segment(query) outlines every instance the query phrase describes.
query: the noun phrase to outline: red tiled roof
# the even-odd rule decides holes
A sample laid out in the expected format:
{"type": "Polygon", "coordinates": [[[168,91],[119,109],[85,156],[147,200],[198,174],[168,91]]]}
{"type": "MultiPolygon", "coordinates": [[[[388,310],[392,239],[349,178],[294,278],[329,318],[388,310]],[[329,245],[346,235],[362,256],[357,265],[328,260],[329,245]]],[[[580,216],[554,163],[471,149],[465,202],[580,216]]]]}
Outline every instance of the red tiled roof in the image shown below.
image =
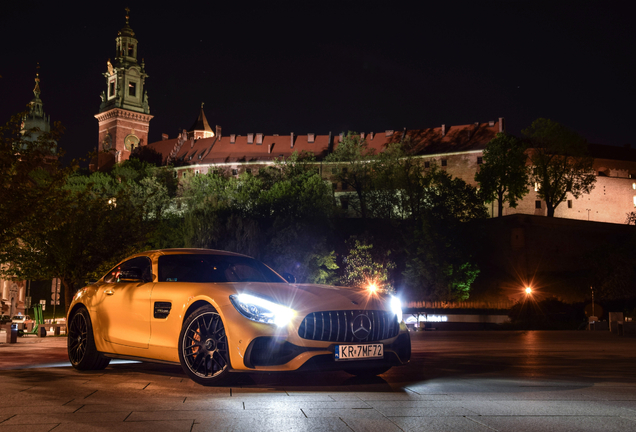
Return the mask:
{"type": "MultiPolygon", "coordinates": [[[[294,152],[311,152],[319,159],[323,158],[337,147],[340,141],[339,135],[321,135],[315,135],[312,143],[309,135],[294,135],[292,144],[292,135],[262,135],[262,144],[258,144],[258,134],[253,134],[253,141],[249,144],[247,135],[235,135],[233,144],[231,136],[223,135],[220,139],[216,137],[184,142],[173,160],[194,164],[260,161],[272,160],[278,157],[288,157],[294,152]]],[[[447,127],[445,136],[442,136],[442,127],[418,130],[396,131],[388,137],[385,131],[371,134],[366,132],[365,137],[368,147],[377,153],[383,152],[389,143],[402,141],[403,135],[409,138],[404,141],[408,151],[417,155],[459,152],[483,149],[499,130],[499,122],[493,122],[491,127],[490,123],[473,124],[447,127]]],[[[175,149],[178,139],[171,139],[148,144],[154,149],[162,154],[165,162],[169,154],[175,149]]]]}

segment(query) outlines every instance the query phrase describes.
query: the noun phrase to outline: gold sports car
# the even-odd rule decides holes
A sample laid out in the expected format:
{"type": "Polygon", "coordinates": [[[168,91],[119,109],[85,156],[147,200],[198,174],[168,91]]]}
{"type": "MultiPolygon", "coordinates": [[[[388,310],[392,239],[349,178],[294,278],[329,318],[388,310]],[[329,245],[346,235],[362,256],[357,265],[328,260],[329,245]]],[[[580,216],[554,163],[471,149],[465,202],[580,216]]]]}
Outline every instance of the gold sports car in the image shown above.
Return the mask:
{"type": "Polygon", "coordinates": [[[396,297],[386,296],[367,290],[331,286],[293,283],[293,276],[282,277],[261,262],[241,254],[205,249],[166,249],[136,254],[124,260],[97,282],[78,291],[69,309],[67,320],[69,324],[68,353],[72,365],[79,370],[104,369],[113,357],[179,364],[190,378],[203,385],[216,385],[225,381],[235,372],[314,370],[344,370],[355,375],[376,375],[409,361],[411,353],[410,336],[402,320],[400,302],[396,297]]]}

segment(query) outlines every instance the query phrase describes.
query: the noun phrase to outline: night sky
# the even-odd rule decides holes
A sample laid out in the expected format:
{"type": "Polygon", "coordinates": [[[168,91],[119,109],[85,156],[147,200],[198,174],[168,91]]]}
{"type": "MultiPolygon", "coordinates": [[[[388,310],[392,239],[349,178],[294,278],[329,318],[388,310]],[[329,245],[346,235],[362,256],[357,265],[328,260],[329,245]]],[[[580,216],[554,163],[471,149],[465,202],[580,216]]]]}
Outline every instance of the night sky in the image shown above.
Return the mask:
{"type": "Polygon", "coordinates": [[[234,133],[296,134],[411,129],[489,121],[505,116],[507,131],[516,135],[538,117],[547,117],[569,126],[593,143],[616,145],[636,144],[633,136],[636,58],[636,34],[630,2],[594,1],[552,2],[524,1],[423,2],[415,8],[404,2],[341,1],[337,2],[174,2],[164,7],[160,2],[54,2],[14,1],[0,10],[0,32],[3,48],[0,60],[0,120],[4,122],[33,98],[35,67],[39,61],[44,111],[68,129],[60,144],[70,157],[82,157],[97,145],[99,95],[105,88],[106,61],[115,56],[115,38],[125,22],[125,6],[131,7],[130,24],[139,42],[139,58],[145,57],[150,111],[155,116],[150,125],[150,142],[160,140],[163,132],[174,138],[177,132],[192,125],[203,101],[210,125],[222,125],[224,135],[234,133]]]}

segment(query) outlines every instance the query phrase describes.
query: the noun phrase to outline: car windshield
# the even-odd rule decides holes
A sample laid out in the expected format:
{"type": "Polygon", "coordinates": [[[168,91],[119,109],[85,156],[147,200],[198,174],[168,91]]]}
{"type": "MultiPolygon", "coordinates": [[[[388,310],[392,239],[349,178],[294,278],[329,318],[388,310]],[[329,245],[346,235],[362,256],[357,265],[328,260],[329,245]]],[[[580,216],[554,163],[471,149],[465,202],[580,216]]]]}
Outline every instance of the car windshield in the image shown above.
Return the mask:
{"type": "Polygon", "coordinates": [[[231,282],[254,282],[287,283],[283,278],[266,266],[258,261],[248,257],[227,255],[195,254],[177,254],[160,256],[158,262],[158,282],[214,282],[218,283],[231,282]]]}

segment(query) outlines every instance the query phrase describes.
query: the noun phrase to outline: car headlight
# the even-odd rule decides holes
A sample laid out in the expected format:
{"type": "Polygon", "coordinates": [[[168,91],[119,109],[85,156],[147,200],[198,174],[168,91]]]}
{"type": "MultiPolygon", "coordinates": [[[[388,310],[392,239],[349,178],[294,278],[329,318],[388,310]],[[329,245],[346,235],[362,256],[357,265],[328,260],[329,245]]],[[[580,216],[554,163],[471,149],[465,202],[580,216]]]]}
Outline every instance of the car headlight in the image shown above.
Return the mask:
{"type": "Polygon", "coordinates": [[[391,296],[390,305],[391,307],[391,311],[397,315],[398,321],[398,322],[402,322],[403,317],[402,312],[401,302],[400,299],[394,296],[391,296]]]}
{"type": "Polygon", "coordinates": [[[252,321],[275,325],[281,327],[286,326],[295,315],[295,311],[285,306],[254,296],[247,294],[240,294],[236,295],[231,295],[230,299],[235,308],[244,316],[252,321]]]}

